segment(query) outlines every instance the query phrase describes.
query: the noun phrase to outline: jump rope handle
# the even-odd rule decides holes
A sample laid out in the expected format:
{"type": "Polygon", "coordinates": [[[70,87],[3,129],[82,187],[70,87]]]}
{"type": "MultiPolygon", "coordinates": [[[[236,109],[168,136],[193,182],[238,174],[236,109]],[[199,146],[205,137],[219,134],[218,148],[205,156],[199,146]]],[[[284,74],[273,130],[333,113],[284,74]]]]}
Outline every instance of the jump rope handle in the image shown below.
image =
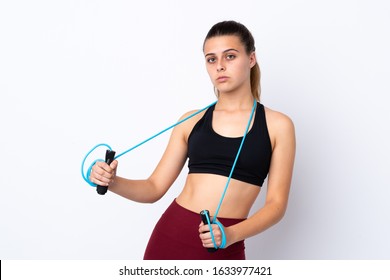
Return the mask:
{"type": "MultiPolygon", "coordinates": [[[[206,212],[210,220],[210,218],[209,211],[207,210],[202,210],[200,213],[201,218],[204,224],[207,225],[208,225],[208,221],[206,216],[206,212]]],[[[211,253],[214,252],[215,252],[219,249],[215,248],[207,248],[207,251],[211,253]]]]}
{"type": "MultiPolygon", "coordinates": [[[[110,150],[106,150],[105,162],[108,164],[111,164],[113,162],[115,155],[115,151],[110,150]]],[[[97,185],[96,189],[98,194],[103,195],[107,192],[108,188],[107,186],[103,186],[97,185]]]]}

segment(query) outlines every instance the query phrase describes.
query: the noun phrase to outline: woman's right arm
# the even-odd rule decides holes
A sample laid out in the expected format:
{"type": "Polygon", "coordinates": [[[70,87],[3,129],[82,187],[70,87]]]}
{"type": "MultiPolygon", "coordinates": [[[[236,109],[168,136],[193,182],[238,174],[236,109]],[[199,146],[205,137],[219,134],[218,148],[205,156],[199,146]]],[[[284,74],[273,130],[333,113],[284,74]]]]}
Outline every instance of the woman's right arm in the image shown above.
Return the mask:
{"type": "MultiPolygon", "coordinates": [[[[108,186],[110,191],[131,200],[144,203],[151,203],[160,199],[168,190],[180,173],[185,163],[187,156],[187,136],[192,127],[191,124],[193,121],[175,127],[171,135],[166,149],[158,165],[149,178],[142,180],[133,180],[116,176],[116,171],[118,163],[116,160],[109,165],[104,162],[97,162],[92,169],[90,179],[93,183],[104,186],[108,186]]],[[[181,119],[185,118],[190,113],[186,113],[181,119]]]]}

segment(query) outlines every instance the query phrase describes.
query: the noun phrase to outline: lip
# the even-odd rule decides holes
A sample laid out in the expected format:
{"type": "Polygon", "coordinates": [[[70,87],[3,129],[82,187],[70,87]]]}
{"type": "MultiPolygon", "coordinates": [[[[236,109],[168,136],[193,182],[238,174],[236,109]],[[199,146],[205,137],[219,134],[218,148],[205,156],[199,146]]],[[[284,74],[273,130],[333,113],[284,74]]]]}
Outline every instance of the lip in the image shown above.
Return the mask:
{"type": "Polygon", "coordinates": [[[217,78],[216,81],[220,82],[224,82],[228,80],[230,78],[226,76],[221,76],[217,78]]]}

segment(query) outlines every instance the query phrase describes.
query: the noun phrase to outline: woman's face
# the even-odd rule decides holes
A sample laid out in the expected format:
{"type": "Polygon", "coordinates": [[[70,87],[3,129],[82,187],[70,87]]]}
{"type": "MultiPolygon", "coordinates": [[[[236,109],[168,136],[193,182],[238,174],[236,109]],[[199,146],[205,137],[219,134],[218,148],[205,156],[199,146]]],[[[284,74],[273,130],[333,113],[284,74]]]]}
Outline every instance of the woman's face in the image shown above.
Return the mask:
{"type": "Polygon", "coordinates": [[[256,63],[255,53],[247,54],[244,46],[238,37],[233,35],[228,35],[226,36],[218,36],[207,39],[204,45],[204,52],[207,70],[213,84],[218,90],[220,94],[238,91],[244,89],[250,88],[250,70],[256,63]]]}

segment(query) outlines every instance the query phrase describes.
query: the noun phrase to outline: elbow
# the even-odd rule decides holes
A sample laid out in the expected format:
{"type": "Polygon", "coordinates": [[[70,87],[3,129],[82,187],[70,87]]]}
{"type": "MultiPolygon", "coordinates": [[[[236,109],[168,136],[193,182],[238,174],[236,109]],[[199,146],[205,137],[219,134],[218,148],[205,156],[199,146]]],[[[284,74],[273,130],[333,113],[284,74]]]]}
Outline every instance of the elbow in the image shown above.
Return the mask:
{"type": "Polygon", "coordinates": [[[276,216],[275,223],[277,223],[281,221],[285,215],[286,210],[285,212],[285,210],[286,209],[277,211],[276,215],[274,216],[276,216]]]}
{"type": "Polygon", "coordinates": [[[287,208],[287,202],[283,202],[285,203],[280,203],[278,207],[277,206],[278,210],[277,209],[278,214],[277,216],[278,218],[278,222],[283,219],[283,218],[285,215],[287,208]]]}
{"type": "Polygon", "coordinates": [[[143,203],[150,204],[152,204],[158,201],[163,197],[161,196],[153,196],[151,197],[147,200],[143,201],[143,203]]]}
{"type": "Polygon", "coordinates": [[[288,206],[284,203],[280,203],[274,202],[276,203],[270,203],[269,207],[270,206],[271,207],[273,215],[273,224],[276,224],[282,220],[285,215],[287,207],[288,206]]]}
{"type": "Polygon", "coordinates": [[[128,198],[129,200],[134,201],[139,203],[148,204],[152,204],[160,200],[162,198],[157,196],[152,196],[148,195],[147,197],[136,197],[128,198]]]}
{"type": "Polygon", "coordinates": [[[140,196],[136,201],[141,203],[148,204],[152,204],[160,200],[163,196],[163,194],[153,187],[154,188],[151,188],[149,192],[145,195],[140,196]]]}
{"type": "Polygon", "coordinates": [[[147,181],[150,188],[149,195],[146,196],[144,201],[141,202],[151,204],[158,201],[163,197],[166,192],[165,188],[164,188],[157,184],[155,182],[153,179],[149,178],[147,181]]]}

